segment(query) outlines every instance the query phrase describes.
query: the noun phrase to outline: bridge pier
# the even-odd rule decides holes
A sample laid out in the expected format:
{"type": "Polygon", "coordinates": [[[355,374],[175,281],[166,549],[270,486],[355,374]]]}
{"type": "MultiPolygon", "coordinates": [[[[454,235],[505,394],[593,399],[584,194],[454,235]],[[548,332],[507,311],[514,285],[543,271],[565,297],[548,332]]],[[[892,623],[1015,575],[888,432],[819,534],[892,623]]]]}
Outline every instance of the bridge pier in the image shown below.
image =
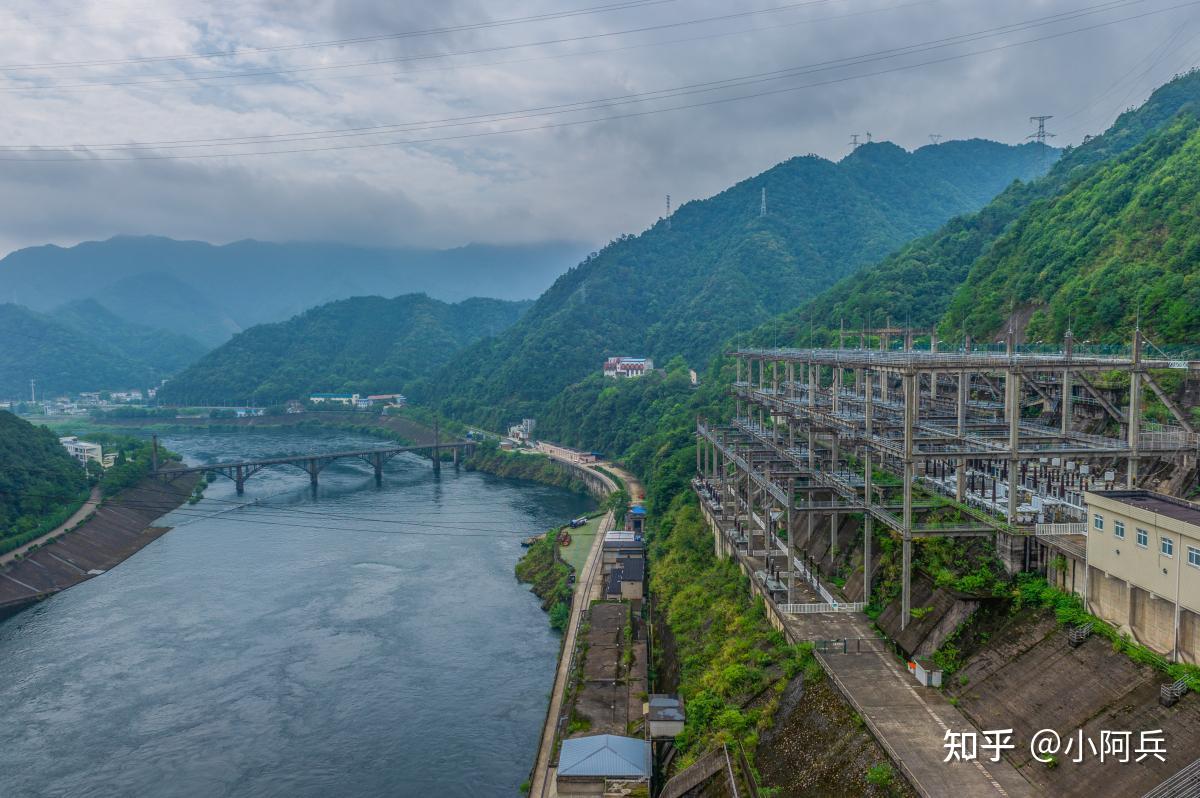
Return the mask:
{"type": "Polygon", "coordinates": [[[432,451],[433,471],[436,475],[440,475],[441,470],[440,447],[435,445],[432,451]]]}
{"type": "Polygon", "coordinates": [[[239,464],[236,468],[235,484],[236,486],[236,494],[240,496],[244,495],[244,487],[245,483],[244,466],[239,464]]]}
{"type": "Polygon", "coordinates": [[[307,461],[305,470],[309,472],[312,490],[315,492],[318,487],[318,479],[319,469],[317,460],[311,459],[307,461]]]}
{"type": "Polygon", "coordinates": [[[372,457],[372,463],[374,471],[375,482],[377,486],[381,486],[382,482],[382,474],[383,460],[381,454],[376,453],[372,457]]]}

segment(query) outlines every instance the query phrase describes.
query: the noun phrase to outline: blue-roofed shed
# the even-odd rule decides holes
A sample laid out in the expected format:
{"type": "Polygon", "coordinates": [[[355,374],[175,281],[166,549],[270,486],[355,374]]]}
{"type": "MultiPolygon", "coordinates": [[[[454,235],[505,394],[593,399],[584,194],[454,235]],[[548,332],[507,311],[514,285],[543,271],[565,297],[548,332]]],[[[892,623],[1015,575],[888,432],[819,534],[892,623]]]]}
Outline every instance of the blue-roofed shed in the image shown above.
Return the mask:
{"type": "Polygon", "coordinates": [[[652,771],[650,743],[646,740],[612,735],[596,735],[569,739],[562,741],[556,777],[560,784],[568,788],[559,790],[559,794],[588,794],[589,785],[598,785],[603,792],[603,782],[608,779],[633,780],[649,780],[652,771]]]}

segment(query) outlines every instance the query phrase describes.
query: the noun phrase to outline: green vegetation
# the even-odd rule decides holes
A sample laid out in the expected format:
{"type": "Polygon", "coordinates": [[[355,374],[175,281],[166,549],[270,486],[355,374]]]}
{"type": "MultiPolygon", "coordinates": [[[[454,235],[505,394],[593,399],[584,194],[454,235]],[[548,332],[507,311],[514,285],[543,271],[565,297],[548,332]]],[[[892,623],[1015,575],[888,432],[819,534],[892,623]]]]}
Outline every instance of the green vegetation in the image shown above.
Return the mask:
{"type": "Polygon", "coordinates": [[[654,565],[651,582],[659,615],[674,637],[680,670],[679,692],[688,704],[686,727],[676,742],[684,756],[685,765],[714,742],[741,742],[749,752],[754,750],[759,730],[770,725],[779,694],[773,690],[765,703],[751,708],[747,705],[774,684],[802,672],[821,676],[820,667],[811,656],[811,647],[791,647],[767,620],[761,600],[752,598],[744,577],[733,561],[717,559],[712,548],[711,535],[693,499],[680,494],[659,521],[651,541],[650,556],[654,565]]]}
{"type": "Polygon", "coordinates": [[[892,786],[895,781],[895,773],[893,768],[890,763],[882,762],[874,765],[868,768],[866,776],[868,783],[876,787],[887,788],[892,786]]]}
{"type": "Polygon", "coordinates": [[[1069,324],[1080,340],[1125,342],[1140,315],[1143,330],[1157,342],[1193,342],[1200,327],[1200,284],[1196,279],[1200,250],[1200,123],[1195,116],[1182,116],[1053,198],[1037,202],[972,265],[966,284],[956,292],[941,326],[945,332],[964,328],[978,337],[1000,330],[1013,307],[1034,308],[1026,333],[1030,340],[1059,341],[1069,324]]]}
{"type": "Polygon", "coordinates": [[[44,428],[35,426],[5,411],[0,411],[0,553],[14,549],[53,529],[69,518],[88,496],[88,472],[60,446],[57,435],[44,428]]]}
{"type": "Polygon", "coordinates": [[[557,558],[555,549],[557,545],[552,530],[533,543],[515,567],[516,576],[520,582],[531,584],[532,590],[542,601],[542,609],[550,612],[550,623],[554,629],[565,630],[569,617],[569,606],[572,591],[568,581],[571,569],[557,558]]]}
{"type": "Polygon", "coordinates": [[[581,492],[587,492],[587,487],[566,468],[556,463],[549,457],[541,453],[507,451],[500,449],[496,441],[486,440],[477,445],[475,454],[464,462],[464,468],[483,472],[509,478],[528,480],[581,492]]]}
{"type": "Polygon", "coordinates": [[[1190,72],[1157,89],[1142,107],[1124,113],[1107,132],[1066,151],[1045,177],[1028,183],[1015,182],[978,212],[954,218],[932,234],[917,238],[876,264],[845,277],[832,288],[747,335],[745,340],[767,346],[835,343],[840,320],[850,327],[887,322],[928,330],[937,324],[942,340],[960,340],[965,328],[978,343],[1003,330],[1003,322],[1013,308],[1046,305],[1029,330],[1031,339],[1057,340],[1068,316],[1083,323],[1074,327],[1079,341],[1091,337],[1121,338],[1137,308],[1134,287],[1143,305],[1143,321],[1156,302],[1175,319],[1170,329],[1155,329],[1162,340],[1175,341],[1196,337],[1195,324],[1180,338],[1187,314],[1183,307],[1167,308],[1169,294],[1162,291],[1186,272],[1185,252],[1194,235],[1187,194],[1176,190],[1187,185],[1195,165],[1174,157],[1175,172],[1155,170],[1152,159],[1171,153],[1172,127],[1192,127],[1191,118],[1200,112],[1200,73],[1190,72]],[[1178,233],[1146,225],[1163,211],[1182,226],[1178,233]],[[1103,299],[1116,287],[1128,307],[1117,308],[1103,299]],[[1151,253],[1152,244],[1167,237],[1173,241],[1167,253],[1151,253]],[[1135,275],[1150,282],[1115,285],[1116,275],[1135,275]]]}
{"type": "Polygon", "coordinates": [[[1200,690],[1200,667],[1183,663],[1170,663],[1162,656],[1135,641],[1106,622],[1087,612],[1078,596],[1064,592],[1047,583],[1043,577],[1023,573],[1017,577],[1016,586],[1012,594],[1014,611],[1027,606],[1050,609],[1054,612],[1056,620],[1062,625],[1072,627],[1091,624],[1093,633],[1110,641],[1114,651],[1128,656],[1132,661],[1155,668],[1167,675],[1173,680],[1184,680],[1192,691],[1200,690]]]}
{"type": "Polygon", "coordinates": [[[167,403],[204,405],[249,403],[263,405],[304,398],[315,392],[382,393],[407,392],[412,382],[445,364],[451,355],[481,338],[497,334],[514,323],[530,304],[477,298],[450,305],[417,293],[394,298],[358,297],[324,304],[284,322],[253,326],[203,358],[166,385],[158,398],[167,403]]]}
{"type": "MultiPolygon", "coordinates": [[[[468,348],[413,397],[424,402],[440,401],[446,385],[455,389],[444,401],[448,413],[494,429],[523,416],[543,419],[545,406],[562,390],[598,371],[606,355],[649,355],[661,364],[680,354],[692,363],[705,363],[737,330],[765,321],[829,287],[837,279],[875,261],[913,237],[931,231],[951,217],[980,207],[1015,178],[1031,178],[1044,168],[1040,151],[1033,145],[1014,147],[975,140],[947,143],[909,153],[890,143],[867,144],[836,164],[814,156],[794,158],[705,200],[688,203],[676,210],[669,227],[661,221],[639,236],[622,236],[561,277],[509,331],[468,348]],[[768,189],[771,212],[763,218],[758,213],[761,189],[768,189]]],[[[581,390],[590,398],[600,393],[593,384],[581,390]]]]}
{"type": "MultiPolygon", "coordinates": [[[[14,304],[0,304],[0,338],[11,343],[0,348],[0,396],[29,398],[29,375],[37,375],[38,397],[89,390],[145,388],[156,385],[196,351],[194,342],[183,344],[171,334],[122,322],[109,314],[94,327],[78,327],[14,304]],[[163,340],[167,345],[165,349],[137,341],[163,340]],[[167,353],[176,345],[182,347],[178,355],[171,356],[167,353]],[[104,323],[113,325],[105,330],[104,323]]],[[[64,318],[83,324],[78,314],[70,314],[64,318]]]]}

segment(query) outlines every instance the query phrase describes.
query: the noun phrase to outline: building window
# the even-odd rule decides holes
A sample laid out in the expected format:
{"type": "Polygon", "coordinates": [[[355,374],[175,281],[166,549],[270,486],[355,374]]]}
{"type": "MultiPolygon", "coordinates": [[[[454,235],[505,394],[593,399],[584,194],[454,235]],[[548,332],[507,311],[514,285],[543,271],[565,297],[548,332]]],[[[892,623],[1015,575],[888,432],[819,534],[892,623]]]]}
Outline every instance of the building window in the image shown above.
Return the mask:
{"type": "Polygon", "coordinates": [[[1103,531],[1104,527],[1104,520],[1102,515],[1097,513],[1094,517],[1093,525],[1095,529],[1099,531],[1103,531]]]}
{"type": "Polygon", "coordinates": [[[1120,520],[1114,520],[1114,537],[1120,539],[1125,539],[1125,529],[1124,522],[1120,520]]]}
{"type": "Polygon", "coordinates": [[[1188,547],[1188,564],[1194,567],[1200,568],[1200,549],[1189,545],[1188,547]]]}
{"type": "Polygon", "coordinates": [[[1174,542],[1172,538],[1164,536],[1160,538],[1160,551],[1163,557],[1173,557],[1174,542]]]}
{"type": "Polygon", "coordinates": [[[1139,547],[1146,548],[1148,545],[1148,533],[1145,529],[1138,528],[1136,531],[1136,542],[1139,547]]]}

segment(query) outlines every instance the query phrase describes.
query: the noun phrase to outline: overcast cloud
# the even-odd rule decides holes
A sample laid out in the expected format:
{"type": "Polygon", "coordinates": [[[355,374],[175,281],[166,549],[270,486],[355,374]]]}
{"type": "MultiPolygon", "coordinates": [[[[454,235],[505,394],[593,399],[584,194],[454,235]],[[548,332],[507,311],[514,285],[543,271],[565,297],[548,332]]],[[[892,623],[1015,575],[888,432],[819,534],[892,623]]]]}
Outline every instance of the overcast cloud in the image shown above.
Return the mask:
{"type": "Polygon", "coordinates": [[[1029,115],[1053,113],[1058,146],[1104,130],[1121,109],[1143,101],[1152,88],[1200,58],[1200,4],[1151,15],[1185,0],[851,0],[671,0],[567,17],[480,27],[480,23],[612,5],[616,0],[406,0],[95,0],[16,0],[0,11],[0,251],[43,242],[69,243],[121,233],[165,235],[222,242],[245,238],[433,246],[571,239],[600,243],[620,233],[640,231],[661,214],[667,192],[676,204],[707,196],[796,154],[843,158],[852,132],[914,148],[929,143],[929,134],[1019,142],[1030,132],[1029,115]],[[541,110],[536,116],[463,125],[464,118],[658,91],[860,56],[1071,12],[1108,10],[933,50],[712,91],[572,110],[541,110]],[[647,112],[761,92],[772,95],[661,113],[647,112]],[[1022,46],[999,47],[1116,20],[1114,24],[1022,46]],[[371,38],[337,46],[290,48],[293,44],[371,38]],[[688,21],[752,11],[764,12],[694,25],[688,21]],[[233,50],[234,57],[161,59],[233,50]],[[408,132],[363,129],[424,122],[408,132]],[[461,28],[427,35],[387,36],[436,28],[461,28]],[[555,128],[490,135],[499,131],[546,125],[555,128]],[[90,144],[89,150],[26,149],[90,144]],[[133,142],[152,143],[136,150],[112,148],[133,142]]]}

